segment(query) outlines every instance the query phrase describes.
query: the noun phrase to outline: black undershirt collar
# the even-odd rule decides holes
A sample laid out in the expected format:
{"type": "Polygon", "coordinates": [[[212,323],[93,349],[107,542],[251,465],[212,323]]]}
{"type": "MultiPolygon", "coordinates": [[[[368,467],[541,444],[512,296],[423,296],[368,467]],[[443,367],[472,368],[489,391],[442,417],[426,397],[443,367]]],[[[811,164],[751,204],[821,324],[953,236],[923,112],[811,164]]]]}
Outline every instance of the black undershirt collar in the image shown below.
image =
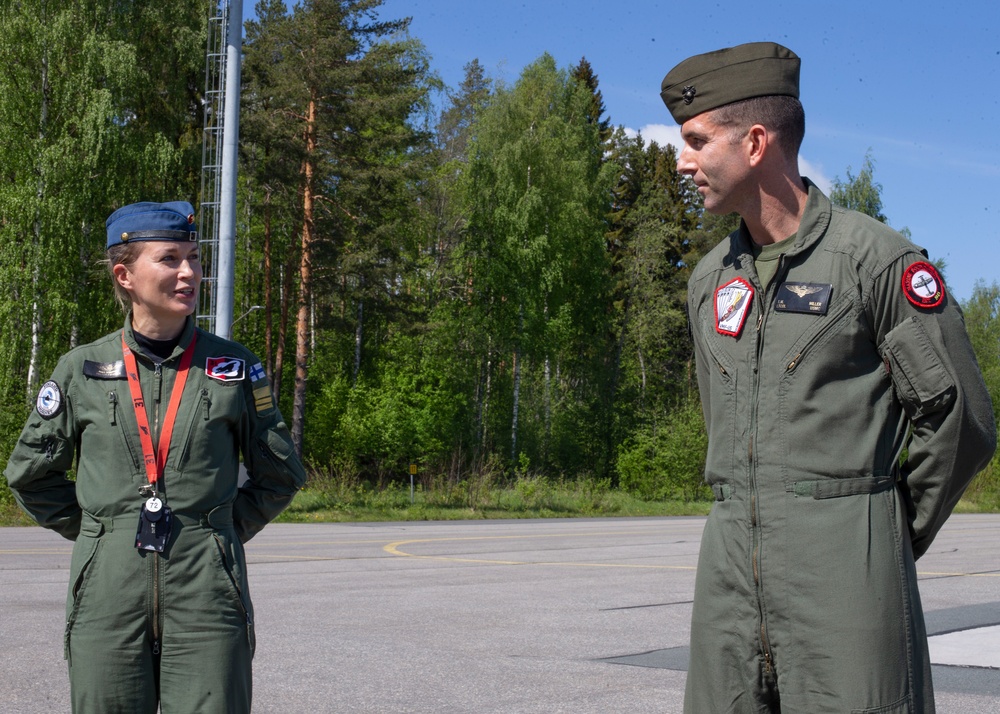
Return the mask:
{"type": "Polygon", "coordinates": [[[173,338],[168,340],[156,340],[143,335],[133,330],[133,335],[137,344],[145,354],[158,362],[165,360],[170,357],[180,340],[180,334],[173,338]]]}

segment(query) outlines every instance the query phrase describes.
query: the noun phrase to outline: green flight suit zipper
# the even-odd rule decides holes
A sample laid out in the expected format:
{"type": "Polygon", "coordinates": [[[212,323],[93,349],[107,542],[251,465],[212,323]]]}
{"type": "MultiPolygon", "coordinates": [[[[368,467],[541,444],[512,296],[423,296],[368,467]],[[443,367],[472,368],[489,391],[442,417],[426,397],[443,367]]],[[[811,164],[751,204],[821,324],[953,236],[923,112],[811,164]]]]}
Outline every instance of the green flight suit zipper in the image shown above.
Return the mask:
{"type": "MultiPolygon", "coordinates": [[[[151,553],[153,560],[152,564],[153,574],[152,595],[153,603],[152,626],[153,637],[152,652],[154,656],[159,656],[161,645],[160,620],[160,593],[159,589],[160,577],[160,554],[155,551],[151,553]]],[[[155,432],[154,444],[158,443],[160,432],[159,408],[161,400],[162,382],[162,366],[160,362],[154,362],[154,419],[152,428],[155,432]]],[[[158,483],[157,488],[162,489],[164,483],[158,483]]],[[[164,478],[165,474],[160,474],[160,480],[164,478]]]]}
{"type": "MultiPolygon", "coordinates": [[[[771,289],[782,280],[785,254],[778,257],[778,266],[767,287],[762,290],[762,294],[757,304],[760,312],[755,328],[755,341],[752,370],[753,378],[753,389],[752,412],[748,450],[748,467],[751,498],[750,507],[750,519],[752,539],[752,568],[758,609],[760,645],[765,667],[765,672],[769,674],[773,672],[773,661],[766,624],[761,568],[762,527],[759,514],[758,485],[756,474],[754,447],[757,431],[760,382],[760,367],[762,355],[763,333],[771,289]]],[[[759,277],[756,284],[760,288],[759,277]]]]}

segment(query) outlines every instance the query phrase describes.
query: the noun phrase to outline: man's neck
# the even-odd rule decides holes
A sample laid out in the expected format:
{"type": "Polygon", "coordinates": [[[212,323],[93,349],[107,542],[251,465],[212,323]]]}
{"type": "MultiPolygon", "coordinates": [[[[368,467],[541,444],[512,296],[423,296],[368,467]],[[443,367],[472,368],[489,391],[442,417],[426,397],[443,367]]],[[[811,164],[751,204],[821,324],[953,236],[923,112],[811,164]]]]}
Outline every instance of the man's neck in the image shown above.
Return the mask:
{"type": "Polygon", "coordinates": [[[766,245],[782,241],[796,233],[803,217],[808,196],[807,187],[797,174],[794,180],[791,176],[784,176],[772,186],[761,185],[759,201],[752,209],[741,215],[754,242],[759,245],[766,245]]]}

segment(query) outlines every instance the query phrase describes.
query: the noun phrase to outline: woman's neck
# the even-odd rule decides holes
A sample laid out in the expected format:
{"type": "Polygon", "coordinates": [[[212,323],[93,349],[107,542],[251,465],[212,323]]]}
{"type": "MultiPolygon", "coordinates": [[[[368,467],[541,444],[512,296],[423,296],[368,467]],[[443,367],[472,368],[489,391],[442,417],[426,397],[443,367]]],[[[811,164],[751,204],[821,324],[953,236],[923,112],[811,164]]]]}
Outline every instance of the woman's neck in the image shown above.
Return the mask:
{"type": "Polygon", "coordinates": [[[132,330],[154,340],[171,340],[179,336],[183,330],[186,323],[186,316],[182,316],[177,319],[165,320],[155,318],[144,311],[134,309],[132,316],[132,330]]]}

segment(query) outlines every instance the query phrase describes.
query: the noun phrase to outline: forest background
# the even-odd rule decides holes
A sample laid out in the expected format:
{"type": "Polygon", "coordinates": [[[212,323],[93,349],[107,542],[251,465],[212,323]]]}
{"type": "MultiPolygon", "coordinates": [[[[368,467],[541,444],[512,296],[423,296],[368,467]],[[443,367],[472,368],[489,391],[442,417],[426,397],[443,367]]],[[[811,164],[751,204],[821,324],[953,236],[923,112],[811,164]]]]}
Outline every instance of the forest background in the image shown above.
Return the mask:
{"type": "MultiPolygon", "coordinates": [[[[261,0],[246,27],[243,69],[233,338],[258,352],[311,475],[297,500],[299,513],[324,514],[389,495],[403,501],[412,468],[422,500],[479,514],[489,511],[557,512],[553,493],[573,491],[595,512],[615,512],[619,493],[640,501],[696,503],[710,500],[701,479],[706,445],[684,309],[686,279],[699,257],[737,225],[735,217],[706,215],[691,182],[677,174],[675,149],[631,135],[606,115],[597,72],[585,59],[562,69],[549,54],[537,58],[511,86],[492,77],[473,59],[459,87],[443,86],[407,19],[382,17],[380,0],[304,0],[291,8],[279,0],[261,0]]],[[[0,463],[5,463],[39,389],[61,354],[121,326],[103,265],[104,219],[119,206],[139,200],[198,200],[205,125],[205,52],[210,1],[17,0],[0,10],[0,463]]],[[[962,308],[995,405],[1000,411],[1000,287],[979,282],[962,308]]],[[[887,222],[870,154],[859,172],[833,181],[831,199],[887,222]]],[[[968,491],[965,508],[1000,509],[1000,471],[996,457],[968,491]]],[[[11,493],[0,478],[0,506],[12,509],[11,493]]]]}

